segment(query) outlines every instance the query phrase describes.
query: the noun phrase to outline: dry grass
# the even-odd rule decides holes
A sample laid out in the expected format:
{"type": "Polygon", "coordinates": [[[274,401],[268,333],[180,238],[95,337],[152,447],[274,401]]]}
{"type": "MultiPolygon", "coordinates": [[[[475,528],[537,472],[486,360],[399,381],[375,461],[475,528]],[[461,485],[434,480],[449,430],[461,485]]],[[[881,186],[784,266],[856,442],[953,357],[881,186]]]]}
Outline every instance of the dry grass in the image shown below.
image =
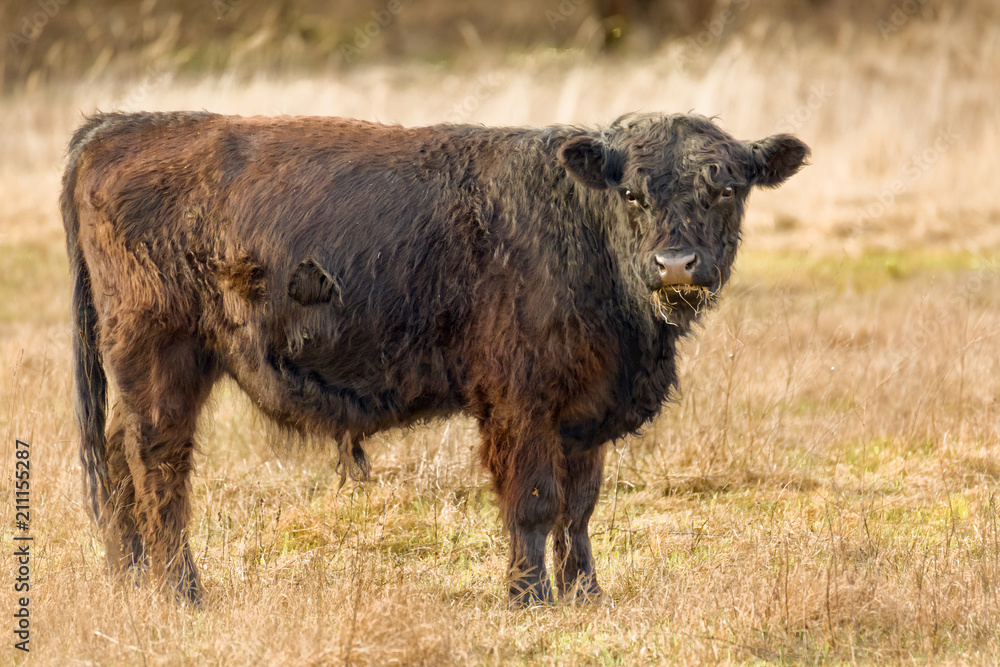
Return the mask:
{"type": "MultiPolygon", "coordinates": [[[[964,44],[959,33],[910,30],[896,42],[857,41],[846,60],[818,49],[726,47],[713,61],[678,70],[670,48],[624,69],[543,53],[485,71],[418,67],[357,70],[338,79],[101,81],[85,87],[45,88],[1,101],[0,234],[3,262],[0,302],[0,462],[5,480],[12,473],[14,436],[32,441],[34,565],[32,658],[39,664],[499,663],[608,664],[723,662],[996,664],[1000,657],[1000,530],[997,525],[1000,428],[1000,219],[989,169],[1000,149],[997,127],[998,40],[964,44]],[[492,123],[595,122],[635,108],[716,112],[729,129],[747,138],[792,128],[814,146],[814,164],[779,192],[755,194],[738,275],[698,336],[687,343],[682,367],[684,396],[641,436],[609,454],[606,484],[592,527],[599,571],[615,607],[506,611],[502,578],[506,545],[483,473],[473,464],[474,430],[461,419],[377,438],[372,481],[340,490],[331,462],[272,458],[265,433],[232,387],[221,387],[202,426],[203,451],[194,481],[193,546],[210,595],[206,612],[177,607],[147,590],[115,588],[104,575],[101,546],[82,506],[70,396],[67,275],[56,200],[63,142],[82,111],[113,107],[200,108],[243,113],[332,113],[416,124],[459,113],[471,121],[492,123]],[[959,136],[922,169],[906,178],[906,165],[950,125],[959,136]],[[894,179],[909,178],[884,214],[859,223],[864,208],[894,179]],[[834,92],[810,109],[811,86],[827,86],[834,92]]],[[[3,577],[12,571],[13,502],[0,505],[3,577]]],[[[4,661],[18,659],[5,632],[4,661]]],[[[0,614],[15,607],[8,587],[0,614]]]]}

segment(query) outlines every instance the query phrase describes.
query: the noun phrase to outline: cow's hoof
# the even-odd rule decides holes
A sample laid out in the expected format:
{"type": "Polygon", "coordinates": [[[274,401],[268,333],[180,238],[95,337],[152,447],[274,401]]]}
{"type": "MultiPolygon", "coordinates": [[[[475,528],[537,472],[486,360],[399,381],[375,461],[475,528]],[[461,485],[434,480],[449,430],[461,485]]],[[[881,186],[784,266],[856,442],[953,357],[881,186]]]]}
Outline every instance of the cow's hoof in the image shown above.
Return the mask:
{"type": "Polygon", "coordinates": [[[508,608],[512,610],[525,610],[536,609],[542,607],[550,607],[555,603],[551,587],[541,583],[526,588],[516,585],[511,585],[509,589],[508,600],[508,608]]]}
{"type": "Polygon", "coordinates": [[[205,591],[200,582],[200,578],[189,573],[171,587],[173,591],[173,595],[176,601],[197,611],[204,611],[206,607],[205,602],[205,591]]]}
{"type": "Polygon", "coordinates": [[[614,601],[598,585],[593,584],[588,586],[574,586],[567,591],[561,594],[560,601],[564,604],[579,606],[598,606],[614,608],[614,601]]]}
{"type": "Polygon", "coordinates": [[[195,590],[197,591],[190,590],[183,593],[179,596],[182,603],[196,611],[204,611],[206,608],[205,597],[202,589],[195,590]]]}

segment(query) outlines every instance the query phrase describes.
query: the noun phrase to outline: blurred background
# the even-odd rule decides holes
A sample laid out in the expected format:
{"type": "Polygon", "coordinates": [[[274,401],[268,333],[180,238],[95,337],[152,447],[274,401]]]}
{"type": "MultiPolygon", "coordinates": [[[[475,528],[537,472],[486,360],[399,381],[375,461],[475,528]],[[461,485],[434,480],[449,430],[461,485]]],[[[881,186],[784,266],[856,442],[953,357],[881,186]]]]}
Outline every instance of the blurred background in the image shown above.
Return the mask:
{"type": "Polygon", "coordinates": [[[872,38],[887,45],[890,37],[911,43],[921,27],[933,25],[945,31],[963,27],[963,41],[990,40],[999,14],[996,0],[959,0],[955,2],[912,0],[517,0],[502,2],[454,0],[381,0],[349,2],[342,0],[90,0],[18,0],[0,5],[0,19],[8,44],[0,61],[5,90],[110,73],[139,75],[149,66],[194,74],[222,72],[287,74],[339,70],[349,65],[418,61],[442,66],[469,65],[536,50],[575,51],[588,56],[649,56],[675,44],[688,44],[688,62],[740,40],[752,48],[772,48],[793,57],[794,49],[820,44],[846,55],[861,40],[872,38]]]}
{"type": "MultiPolygon", "coordinates": [[[[749,139],[780,131],[799,134],[814,148],[814,165],[777,197],[761,195],[748,223],[760,243],[831,252],[941,245],[954,249],[995,245],[999,239],[995,193],[974,175],[989,173],[999,151],[997,103],[1000,87],[1000,0],[853,0],[517,0],[502,3],[454,0],[375,0],[368,2],[301,0],[141,0],[10,0],[0,3],[0,92],[2,169],[15,179],[31,179],[26,167],[55,173],[68,132],[93,111],[194,108],[241,114],[329,114],[403,123],[468,122],[492,124],[605,123],[630,110],[694,111],[713,116],[733,134],[749,139]]],[[[22,207],[52,215],[51,205],[39,209],[32,182],[13,190],[33,199],[22,207]]]]}

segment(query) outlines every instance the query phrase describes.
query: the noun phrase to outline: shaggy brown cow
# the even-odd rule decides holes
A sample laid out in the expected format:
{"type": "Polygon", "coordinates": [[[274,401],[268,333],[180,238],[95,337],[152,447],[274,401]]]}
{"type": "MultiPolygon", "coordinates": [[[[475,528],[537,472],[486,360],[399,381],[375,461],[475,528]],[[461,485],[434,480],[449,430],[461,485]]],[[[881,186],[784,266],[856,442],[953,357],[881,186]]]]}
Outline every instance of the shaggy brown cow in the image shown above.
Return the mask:
{"type": "Polygon", "coordinates": [[[294,431],[337,439],[342,471],[363,475],[369,467],[362,442],[375,431],[461,411],[477,419],[482,438],[480,460],[490,470],[510,542],[509,596],[517,604],[553,598],[543,558],[549,534],[554,535],[557,586],[563,596],[600,599],[587,528],[601,485],[606,443],[639,429],[656,415],[676,385],[675,346],[728,280],[739,242],[744,208],[752,186],[775,187],[800,168],[810,152],[800,140],[783,134],[752,143],[735,140],[704,117],[693,115],[628,115],[599,130],[557,125],[538,129],[445,125],[412,129],[337,118],[241,118],[202,113],[97,114],[71,140],[61,203],[74,284],[76,406],[85,483],[113,570],[124,573],[141,564],[192,602],[203,593],[185,536],[196,419],[217,379],[230,375],[270,419],[294,431]],[[107,379],[119,396],[106,430],[107,379]]]}

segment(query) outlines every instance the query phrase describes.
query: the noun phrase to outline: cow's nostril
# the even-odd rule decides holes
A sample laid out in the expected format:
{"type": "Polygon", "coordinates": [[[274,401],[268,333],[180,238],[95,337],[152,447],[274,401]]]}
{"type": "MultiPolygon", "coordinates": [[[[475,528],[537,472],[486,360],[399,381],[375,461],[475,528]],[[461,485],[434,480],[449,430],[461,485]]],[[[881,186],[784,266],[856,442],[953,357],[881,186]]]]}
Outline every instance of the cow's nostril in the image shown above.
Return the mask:
{"type": "Polygon", "coordinates": [[[660,286],[679,285],[687,285],[692,284],[695,269],[698,265],[699,258],[697,253],[690,252],[683,254],[673,251],[657,252],[654,256],[660,286]]]}

